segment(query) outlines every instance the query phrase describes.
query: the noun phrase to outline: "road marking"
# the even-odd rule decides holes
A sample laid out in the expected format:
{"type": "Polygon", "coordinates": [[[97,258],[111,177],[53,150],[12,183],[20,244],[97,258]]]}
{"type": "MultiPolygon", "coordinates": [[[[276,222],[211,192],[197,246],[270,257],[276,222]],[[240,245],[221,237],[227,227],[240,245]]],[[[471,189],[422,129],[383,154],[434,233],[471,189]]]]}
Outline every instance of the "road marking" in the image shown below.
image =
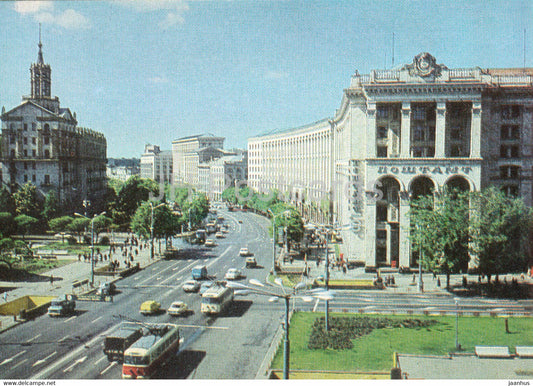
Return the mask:
{"type": "Polygon", "coordinates": [[[63,322],[66,323],[78,317],[76,316],[78,315],[75,315],[73,316],[68,319],[63,322]]]}
{"type": "Polygon", "coordinates": [[[114,362],[110,362],[112,363],[106,367],[100,374],[101,375],[105,374],[107,371],[117,364],[117,362],[116,361],[112,361],[114,362]]]}
{"type": "Polygon", "coordinates": [[[42,359],[35,362],[32,366],[32,367],[36,366],[45,362],[56,354],[57,354],[57,351],[55,351],[46,357],[42,359]]]}
{"type": "Polygon", "coordinates": [[[211,329],[228,330],[229,328],[230,327],[220,326],[211,326],[193,325],[177,325],[178,327],[187,328],[194,328],[211,329]]]}
{"type": "Polygon", "coordinates": [[[170,290],[165,293],[164,293],[163,297],[165,297],[169,296],[173,291],[174,293],[175,289],[172,289],[170,290]]]}
{"type": "Polygon", "coordinates": [[[41,336],[41,334],[39,334],[30,339],[25,342],[28,343],[29,343],[41,336]]]}
{"type": "Polygon", "coordinates": [[[87,356],[85,356],[75,361],[72,365],[62,371],[65,373],[68,372],[72,370],[72,368],[78,364],[83,363],[87,358],[87,356]]]}
{"type": "Polygon", "coordinates": [[[1,365],[3,365],[12,361],[17,357],[25,353],[27,351],[25,350],[21,352],[20,352],[12,357],[8,359],[6,359],[1,363],[0,364],[1,365]]]}
{"type": "Polygon", "coordinates": [[[14,369],[27,361],[29,359],[25,359],[23,360],[17,364],[10,368],[13,369],[14,369]]]}
{"type": "Polygon", "coordinates": [[[90,323],[95,323],[96,322],[102,318],[102,316],[101,316],[97,318],[90,323]]]}
{"type": "Polygon", "coordinates": [[[100,362],[108,358],[106,357],[108,356],[102,356],[100,359],[95,362],[95,364],[99,364],[100,362]]]}
{"type": "Polygon", "coordinates": [[[316,312],[316,310],[319,304],[320,300],[321,299],[317,299],[315,304],[313,308],[313,312],[316,312]]]}
{"type": "Polygon", "coordinates": [[[67,336],[69,335],[65,336],[58,341],[58,343],[65,341],[69,336],[67,336]]]}

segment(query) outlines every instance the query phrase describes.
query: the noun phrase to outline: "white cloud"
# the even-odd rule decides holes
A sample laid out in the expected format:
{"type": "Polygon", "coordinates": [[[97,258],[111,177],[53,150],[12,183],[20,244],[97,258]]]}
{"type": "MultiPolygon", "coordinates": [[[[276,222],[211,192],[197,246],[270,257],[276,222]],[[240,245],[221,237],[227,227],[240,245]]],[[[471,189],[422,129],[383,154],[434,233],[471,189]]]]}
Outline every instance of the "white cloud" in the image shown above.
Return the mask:
{"type": "Polygon", "coordinates": [[[115,0],[116,3],[133,10],[137,12],[145,13],[152,12],[161,12],[165,14],[158,24],[161,29],[167,29],[186,23],[183,14],[190,9],[186,1],[182,0],[115,0]]]}
{"type": "Polygon", "coordinates": [[[15,1],[13,7],[16,12],[22,14],[33,14],[45,11],[49,11],[53,9],[53,5],[52,1],[15,1]]]}
{"type": "Polygon", "coordinates": [[[90,20],[80,13],[72,9],[68,9],[62,12],[55,9],[52,1],[16,1],[13,8],[18,13],[25,16],[27,15],[33,17],[34,20],[40,23],[51,24],[57,25],[66,29],[85,29],[90,28],[91,24],[90,20]]]}

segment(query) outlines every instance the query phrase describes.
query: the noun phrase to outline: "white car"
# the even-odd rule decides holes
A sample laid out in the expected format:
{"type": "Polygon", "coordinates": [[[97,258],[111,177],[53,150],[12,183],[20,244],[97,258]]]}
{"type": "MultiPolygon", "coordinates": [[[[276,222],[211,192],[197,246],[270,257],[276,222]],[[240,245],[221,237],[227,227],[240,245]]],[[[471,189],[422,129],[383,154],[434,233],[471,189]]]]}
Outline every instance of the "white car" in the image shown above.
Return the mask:
{"type": "Polygon", "coordinates": [[[215,247],[216,245],[216,244],[213,239],[206,239],[205,243],[203,244],[207,247],[215,247]]]}
{"type": "Polygon", "coordinates": [[[228,280],[236,280],[240,278],[241,276],[241,271],[235,268],[230,268],[225,275],[225,279],[228,280]]]}
{"type": "Polygon", "coordinates": [[[188,280],[183,284],[182,289],[186,292],[197,292],[200,288],[200,284],[198,281],[194,280],[188,280]]]}
{"type": "Polygon", "coordinates": [[[168,314],[173,316],[177,316],[186,314],[188,312],[188,308],[187,304],[182,301],[176,301],[171,304],[167,311],[168,314]]]}
{"type": "Polygon", "coordinates": [[[215,235],[216,238],[223,238],[225,237],[223,233],[219,231],[219,233],[218,231],[215,235]]]}
{"type": "Polygon", "coordinates": [[[244,247],[242,248],[241,248],[239,252],[240,256],[246,256],[250,255],[250,253],[248,249],[249,248],[244,247]]]}

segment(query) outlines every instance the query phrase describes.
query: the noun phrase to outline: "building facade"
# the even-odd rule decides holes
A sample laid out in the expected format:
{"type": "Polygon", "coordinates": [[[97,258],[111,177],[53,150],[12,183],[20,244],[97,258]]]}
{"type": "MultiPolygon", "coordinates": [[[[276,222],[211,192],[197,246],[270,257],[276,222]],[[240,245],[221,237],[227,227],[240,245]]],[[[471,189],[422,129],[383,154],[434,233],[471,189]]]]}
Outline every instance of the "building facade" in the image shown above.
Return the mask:
{"type": "Polygon", "coordinates": [[[247,151],[236,150],[232,153],[228,152],[223,156],[218,159],[199,165],[199,190],[207,194],[209,199],[215,201],[221,201],[223,190],[238,185],[246,186],[248,178],[248,162],[247,151]]]}
{"type": "Polygon", "coordinates": [[[173,171],[173,167],[172,152],[169,150],[161,151],[159,146],[153,145],[146,145],[144,154],[140,157],[140,174],[141,178],[146,178],[151,179],[159,183],[172,183],[173,171]]]}
{"type": "Polygon", "coordinates": [[[213,158],[221,156],[221,152],[225,138],[221,137],[216,137],[211,134],[201,134],[182,138],[172,141],[172,148],[173,172],[173,184],[189,184],[197,187],[199,182],[198,167],[201,163],[206,162],[213,158]]]}
{"type": "Polygon", "coordinates": [[[41,41],[39,47],[37,63],[31,64],[31,95],[23,97],[20,105],[6,112],[2,107],[2,132],[0,146],[0,183],[12,192],[22,185],[29,182],[36,186],[38,191],[44,197],[49,191],[54,191],[63,209],[68,212],[78,208],[84,200],[89,200],[95,211],[102,207],[107,186],[106,173],[106,157],[107,145],[104,135],[89,129],[77,126],[76,114],[61,106],[58,97],[51,97],[51,67],[44,63],[41,41]]]}
{"type": "MultiPolygon", "coordinates": [[[[329,150],[327,172],[330,183],[324,185],[331,198],[328,222],[341,228],[350,259],[362,261],[367,267],[388,266],[415,266],[417,257],[409,240],[410,219],[408,214],[411,200],[423,194],[438,194],[447,186],[473,192],[494,184],[508,193],[520,197],[531,207],[533,198],[533,69],[484,69],[478,68],[450,69],[440,64],[429,53],[421,53],[409,64],[394,70],[376,70],[367,75],[353,74],[349,88],[344,90],[340,107],[332,118],[309,128],[316,135],[322,134],[328,138],[323,146],[329,150]]],[[[277,150],[265,150],[265,144],[273,138],[266,136],[249,139],[249,174],[254,181],[275,179],[276,174],[282,176],[277,150]]],[[[295,129],[279,134],[278,143],[288,143],[301,129],[295,129]]],[[[319,153],[310,151],[304,145],[295,158],[316,157],[319,153]]],[[[324,166],[310,168],[312,178],[321,180],[324,166]]],[[[284,175],[292,183],[291,172],[284,175]]],[[[297,196],[288,196],[295,202],[297,196]]]]}

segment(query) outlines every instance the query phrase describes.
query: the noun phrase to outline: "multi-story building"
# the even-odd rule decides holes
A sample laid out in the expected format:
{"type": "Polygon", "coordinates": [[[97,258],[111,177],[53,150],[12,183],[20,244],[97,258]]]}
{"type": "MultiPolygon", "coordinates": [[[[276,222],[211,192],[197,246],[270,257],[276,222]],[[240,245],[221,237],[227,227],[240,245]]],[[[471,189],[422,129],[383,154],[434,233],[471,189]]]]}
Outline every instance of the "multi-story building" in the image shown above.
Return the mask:
{"type": "Polygon", "coordinates": [[[225,138],[221,137],[216,137],[211,134],[201,134],[182,138],[172,141],[173,177],[174,184],[189,184],[195,186],[199,184],[198,167],[200,164],[223,155],[222,149],[225,138]]]}
{"type": "Polygon", "coordinates": [[[107,185],[106,176],[106,140],[103,134],[77,126],[76,114],[61,106],[58,97],[51,97],[51,66],[44,63],[41,41],[39,47],[37,63],[31,64],[31,95],[23,97],[20,105],[6,112],[2,107],[2,130],[0,150],[0,182],[12,192],[25,183],[32,182],[43,196],[50,191],[54,191],[65,211],[71,211],[79,207],[83,200],[90,201],[92,209],[97,210],[102,207],[107,185]]]}
{"type": "MultiPolygon", "coordinates": [[[[306,135],[321,137],[323,152],[303,141],[300,128],[266,136],[251,138],[248,145],[251,184],[256,188],[260,180],[271,182],[284,177],[286,185],[305,191],[313,187],[301,181],[327,181],[322,197],[330,197],[329,222],[341,227],[350,258],[364,261],[368,268],[382,265],[403,266],[416,266],[417,255],[409,240],[410,219],[408,214],[411,200],[423,194],[439,194],[446,185],[473,192],[494,184],[508,193],[522,197],[525,203],[531,207],[533,198],[533,68],[489,69],[473,68],[451,69],[437,63],[434,57],[426,52],[415,57],[412,63],[394,70],[376,70],[367,75],[353,74],[349,87],[344,92],[340,107],[332,118],[307,127],[306,135]],[[302,163],[307,156],[316,166],[291,172],[291,162],[302,163]],[[325,158],[327,167],[320,163],[325,158]],[[310,173],[310,178],[301,174],[310,173]]],[[[304,199],[295,193],[287,196],[297,204],[304,199]]]]}
{"type": "Polygon", "coordinates": [[[210,200],[217,201],[221,200],[222,194],[225,189],[236,186],[246,186],[248,177],[248,162],[247,151],[236,150],[234,153],[227,152],[224,156],[210,162],[199,165],[199,190],[205,192],[210,200]]]}
{"type": "Polygon", "coordinates": [[[140,174],[141,178],[146,178],[151,179],[159,183],[172,183],[173,167],[172,152],[168,150],[161,151],[159,146],[153,145],[145,145],[145,151],[140,160],[140,174]]]}

